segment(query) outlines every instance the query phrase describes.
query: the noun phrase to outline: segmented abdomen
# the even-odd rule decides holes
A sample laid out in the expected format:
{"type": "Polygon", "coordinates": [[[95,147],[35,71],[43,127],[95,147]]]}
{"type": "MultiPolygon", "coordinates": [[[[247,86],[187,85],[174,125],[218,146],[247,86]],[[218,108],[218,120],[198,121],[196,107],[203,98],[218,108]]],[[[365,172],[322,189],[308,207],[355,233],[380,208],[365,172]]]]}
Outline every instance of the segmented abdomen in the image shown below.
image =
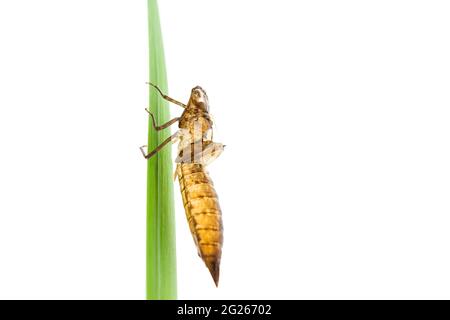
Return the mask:
{"type": "Polygon", "coordinates": [[[177,166],[177,174],[179,181],[183,202],[188,223],[200,256],[203,260],[208,268],[217,286],[218,283],[220,270],[220,266],[223,238],[223,231],[221,213],[217,195],[212,182],[203,165],[194,163],[179,163],[177,166]]]}

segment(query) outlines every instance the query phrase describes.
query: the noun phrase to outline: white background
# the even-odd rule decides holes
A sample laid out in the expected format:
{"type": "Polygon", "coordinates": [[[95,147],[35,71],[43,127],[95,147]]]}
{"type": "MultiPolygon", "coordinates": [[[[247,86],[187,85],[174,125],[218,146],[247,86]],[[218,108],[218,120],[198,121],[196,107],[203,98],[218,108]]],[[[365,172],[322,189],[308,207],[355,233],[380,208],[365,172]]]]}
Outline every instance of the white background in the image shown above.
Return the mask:
{"type": "MultiPolygon", "coordinates": [[[[450,154],[449,150],[450,130],[450,4],[446,1],[253,1],[162,0],[160,6],[171,97],[186,101],[191,88],[198,84],[207,90],[217,128],[216,137],[228,146],[224,154],[209,168],[220,197],[225,228],[225,240],[219,289],[215,288],[208,272],[198,256],[187,226],[176,183],[176,203],[179,298],[295,298],[450,298],[450,154]]],[[[137,148],[146,142],[148,78],[146,1],[103,0],[51,1],[0,1],[0,298],[144,299],[145,295],[145,208],[146,164],[137,148]]],[[[172,106],[173,116],[182,110],[172,106]]]]}

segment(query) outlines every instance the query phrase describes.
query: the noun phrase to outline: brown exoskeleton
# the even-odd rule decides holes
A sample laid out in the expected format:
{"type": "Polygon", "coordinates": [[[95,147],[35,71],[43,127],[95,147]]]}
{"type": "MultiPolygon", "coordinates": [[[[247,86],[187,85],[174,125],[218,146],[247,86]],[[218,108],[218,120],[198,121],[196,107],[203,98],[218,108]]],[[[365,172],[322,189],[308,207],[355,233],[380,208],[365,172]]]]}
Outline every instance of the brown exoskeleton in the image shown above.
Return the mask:
{"type": "Polygon", "coordinates": [[[183,114],[159,126],[155,122],[154,116],[146,109],[152,119],[153,127],[157,130],[162,130],[177,122],[179,123],[179,130],[146,155],[142,146],[141,150],[145,158],[149,159],[170,142],[179,140],[178,155],[175,161],[177,164],[175,174],[178,178],[186,215],[192,235],[200,256],[209,270],[217,287],[219,279],[220,267],[223,239],[223,228],[220,208],[217,195],[212,182],[206,170],[206,166],[220,155],[224,149],[224,144],[212,142],[213,133],[212,128],[213,123],[209,113],[209,103],[207,93],[199,86],[193,88],[187,105],[171,98],[166,95],[155,85],[150,83],[161,95],[165,99],[184,108],[183,114]]]}

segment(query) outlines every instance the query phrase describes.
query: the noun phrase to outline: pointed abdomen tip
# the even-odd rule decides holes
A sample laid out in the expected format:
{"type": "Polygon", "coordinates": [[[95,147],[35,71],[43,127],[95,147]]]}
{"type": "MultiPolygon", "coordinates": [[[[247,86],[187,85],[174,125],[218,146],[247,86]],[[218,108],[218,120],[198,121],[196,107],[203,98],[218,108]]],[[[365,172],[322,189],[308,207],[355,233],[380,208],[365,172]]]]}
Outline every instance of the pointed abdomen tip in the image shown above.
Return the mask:
{"type": "Polygon", "coordinates": [[[218,287],[220,272],[220,261],[206,260],[205,263],[207,267],[208,268],[216,286],[217,287],[218,287]]]}

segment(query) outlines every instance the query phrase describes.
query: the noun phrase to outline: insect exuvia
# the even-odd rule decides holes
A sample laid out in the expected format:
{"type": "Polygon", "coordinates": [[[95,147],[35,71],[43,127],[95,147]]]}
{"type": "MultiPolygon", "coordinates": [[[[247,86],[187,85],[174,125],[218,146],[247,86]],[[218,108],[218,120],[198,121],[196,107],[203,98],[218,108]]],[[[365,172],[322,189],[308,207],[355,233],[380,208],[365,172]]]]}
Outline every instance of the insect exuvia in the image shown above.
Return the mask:
{"type": "Polygon", "coordinates": [[[152,113],[146,109],[152,119],[153,127],[157,130],[162,130],[177,122],[179,123],[179,130],[169,137],[153,150],[148,153],[144,151],[145,145],[140,148],[146,160],[150,158],[165,146],[171,142],[179,141],[175,175],[178,178],[184,207],[189,227],[200,256],[209,270],[216,285],[218,286],[223,239],[223,229],[221,213],[217,195],[207,171],[206,166],[218,157],[223,151],[225,146],[212,140],[213,135],[212,122],[209,112],[209,103],[207,93],[199,86],[193,88],[187,105],[173,99],[162,93],[158,86],[148,83],[157,90],[163,98],[184,108],[182,115],[158,126],[152,113]]]}

